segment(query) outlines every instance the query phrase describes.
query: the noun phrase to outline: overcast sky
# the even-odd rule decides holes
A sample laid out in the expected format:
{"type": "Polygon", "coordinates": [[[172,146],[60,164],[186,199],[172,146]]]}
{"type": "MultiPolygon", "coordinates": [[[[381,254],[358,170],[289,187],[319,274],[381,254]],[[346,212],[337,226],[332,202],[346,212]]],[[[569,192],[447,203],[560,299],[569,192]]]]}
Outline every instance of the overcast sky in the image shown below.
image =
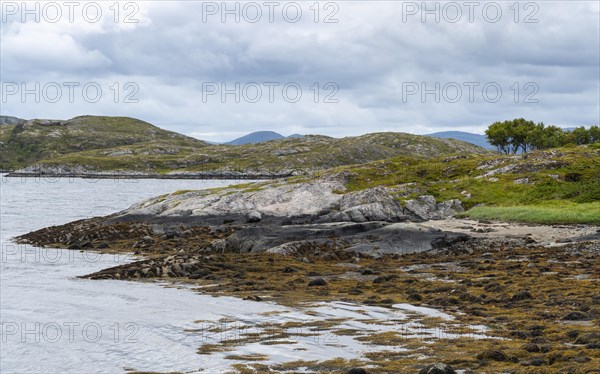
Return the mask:
{"type": "Polygon", "coordinates": [[[598,1],[520,2],[516,7],[512,1],[492,3],[430,2],[424,10],[421,2],[379,1],[307,2],[228,2],[225,10],[221,2],[154,1],[114,4],[110,2],[87,3],[29,3],[2,1],[1,48],[2,114],[28,118],[65,119],[84,114],[132,116],[168,129],[211,141],[229,140],[252,131],[271,130],[287,135],[294,133],[345,136],[377,131],[400,131],[421,134],[446,130],[481,132],[494,121],[523,117],[539,122],[570,126],[600,123],[600,17],[598,1]]]}

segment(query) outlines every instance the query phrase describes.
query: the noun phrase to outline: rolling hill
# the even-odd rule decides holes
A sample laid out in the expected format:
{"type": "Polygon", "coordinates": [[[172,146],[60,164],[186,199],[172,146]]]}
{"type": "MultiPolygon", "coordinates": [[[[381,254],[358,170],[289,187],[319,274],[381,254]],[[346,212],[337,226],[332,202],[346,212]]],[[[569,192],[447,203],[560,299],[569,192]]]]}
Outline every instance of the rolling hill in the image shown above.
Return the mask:
{"type": "Polygon", "coordinates": [[[337,138],[315,135],[310,135],[298,138],[286,138],[244,145],[211,144],[179,134],[161,129],[146,122],[126,117],[81,116],[67,121],[33,120],[16,126],[4,126],[0,128],[1,155],[0,169],[19,169],[27,173],[93,173],[114,171],[153,174],[197,174],[218,172],[240,174],[302,174],[314,170],[369,162],[403,155],[419,158],[426,158],[457,154],[488,154],[487,150],[459,140],[434,138],[403,133],[373,133],[355,137],[337,138]]]}
{"type": "Polygon", "coordinates": [[[184,148],[200,148],[206,146],[205,142],[173,132],[162,129],[141,120],[125,117],[80,116],[69,120],[44,120],[36,119],[20,123],[16,125],[7,125],[0,127],[0,169],[8,170],[30,165],[41,160],[57,158],[63,155],[92,150],[98,151],[123,146],[133,146],[144,149],[148,152],[168,154],[177,154],[184,148]]]}
{"type": "Polygon", "coordinates": [[[9,125],[17,125],[26,122],[26,120],[19,118],[11,116],[0,115],[0,126],[9,125]]]}

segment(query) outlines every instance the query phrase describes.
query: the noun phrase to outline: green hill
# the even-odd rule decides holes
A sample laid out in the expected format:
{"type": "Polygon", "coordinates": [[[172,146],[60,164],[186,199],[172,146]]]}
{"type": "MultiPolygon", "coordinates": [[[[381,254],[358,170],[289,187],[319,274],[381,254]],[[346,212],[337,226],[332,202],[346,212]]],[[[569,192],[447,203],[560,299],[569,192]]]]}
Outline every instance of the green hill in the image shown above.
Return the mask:
{"type": "Polygon", "coordinates": [[[400,200],[415,198],[421,195],[434,195],[439,202],[459,198],[468,210],[466,215],[473,218],[544,223],[600,223],[600,142],[596,144],[558,148],[512,156],[480,156],[468,155],[434,158],[426,161],[410,157],[397,157],[365,164],[338,168],[328,172],[344,172],[348,174],[347,191],[355,191],[378,186],[395,188],[400,200]]]}
{"type": "Polygon", "coordinates": [[[94,150],[99,152],[122,146],[133,146],[143,148],[149,151],[161,149],[168,153],[176,153],[187,147],[200,148],[206,146],[205,142],[173,132],[161,129],[146,122],[131,118],[121,117],[80,116],[66,121],[56,120],[31,120],[15,126],[0,126],[0,169],[15,169],[28,166],[41,160],[48,160],[83,151],[94,150]]]}
{"type": "Polygon", "coordinates": [[[122,117],[106,117],[84,116],[65,121],[34,120],[15,126],[3,126],[0,130],[2,153],[0,164],[2,169],[51,170],[76,170],[80,172],[125,171],[151,173],[181,173],[208,172],[275,173],[302,172],[353,164],[359,164],[402,155],[424,158],[455,154],[486,154],[490,152],[469,143],[451,139],[439,139],[403,133],[376,133],[338,139],[325,136],[311,135],[300,138],[287,138],[254,144],[238,145],[212,144],[161,129],[143,121],[122,117]]]}

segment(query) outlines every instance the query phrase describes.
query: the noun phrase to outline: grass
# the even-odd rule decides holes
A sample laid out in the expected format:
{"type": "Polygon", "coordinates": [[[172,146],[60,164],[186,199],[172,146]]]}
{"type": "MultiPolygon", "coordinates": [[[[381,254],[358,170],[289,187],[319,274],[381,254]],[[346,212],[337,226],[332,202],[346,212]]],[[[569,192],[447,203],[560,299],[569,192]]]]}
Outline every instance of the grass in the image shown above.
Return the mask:
{"type": "Polygon", "coordinates": [[[170,194],[175,196],[184,194],[197,191],[198,190],[191,190],[188,189],[184,190],[178,190],[170,194]]]}
{"type": "Polygon", "coordinates": [[[338,168],[337,171],[350,173],[350,177],[346,186],[348,192],[358,191],[377,186],[385,186],[397,189],[400,202],[423,195],[433,195],[439,201],[459,199],[468,211],[465,216],[473,218],[550,224],[559,223],[600,223],[600,154],[598,145],[580,146],[533,152],[525,156],[497,156],[466,155],[426,160],[412,157],[398,157],[366,164],[338,168]],[[508,171],[487,175],[490,171],[509,166],[508,171]]]}
{"type": "Polygon", "coordinates": [[[464,213],[463,216],[475,219],[497,220],[533,223],[554,224],[562,223],[581,224],[600,224],[600,202],[584,203],[579,204],[562,201],[555,201],[553,205],[546,205],[498,206],[481,206],[475,207],[464,213]]]}
{"type": "MultiPolygon", "coordinates": [[[[5,144],[0,146],[0,167],[7,169],[22,168],[43,160],[51,161],[66,155],[71,157],[65,160],[64,164],[73,166],[82,165],[89,165],[100,170],[113,170],[121,168],[139,170],[148,166],[141,160],[133,160],[125,155],[117,157],[109,156],[112,151],[118,151],[128,147],[138,148],[142,151],[154,151],[158,149],[174,150],[181,154],[178,150],[200,149],[207,145],[205,142],[179,134],[161,129],[146,122],[126,117],[88,116],[80,116],[58,124],[48,125],[36,120],[24,126],[1,126],[0,131],[0,141],[5,144]],[[84,154],[81,159],[71,156],[76,154],[84,154]],[[85,153],[90,150],[98,151],[93,154],[85,153]]],[[[153,155],[170,159],[163,164],[173,163],[173,154],[153,155]]]]}
{"type": "Polygon", "coordinates": [[[7,168],[20,168],[35,164],[73,167],[84,165],[95,171],[127,170],[165,173],[171,171],[211,172],[220,171],[256,172],[277,174],[294,171],[298,174],[306,174],[314,170],[320,170],[343,165],[354,165],[401,155],[407,155],[425,158],[456,153],[489,154],[487,150],[468,143],[450,139],[440,139],[401,133],[376,133],[338,139],[317,135],[237,146],[225,145],[209,145],[202,141],[161,129],[143,121],[125,117],[82,116],[74,118],[60,125],[48,126],[39,121],[25,126],[4,127],[0,132],[0,140],[5,144],[0,155],[0,163],[7,168]]]}

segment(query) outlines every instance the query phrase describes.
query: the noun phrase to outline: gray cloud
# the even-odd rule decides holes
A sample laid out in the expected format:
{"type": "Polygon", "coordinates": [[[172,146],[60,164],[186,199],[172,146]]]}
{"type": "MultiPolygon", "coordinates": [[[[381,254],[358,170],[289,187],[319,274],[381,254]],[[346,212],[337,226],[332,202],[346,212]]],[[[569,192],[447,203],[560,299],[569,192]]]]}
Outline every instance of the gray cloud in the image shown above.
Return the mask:
{"type": "MultiPolygon", "coordinates": [[[[64,118],[82,114],[127,115],[141,118],[167,128],[211,140],[225,140],[254,130],[272,130],[284,133],[319,133],[336,136],[391,130],[421,133],[449,129],[480,131],[490,122],[521,116],[544,122],[565,125],[597,124],[600,120],[599,74],[600,70],[598,4],[593,2],[537,2],[536,23],[523,23],[529,10],[521,9],[517,24],[509,3],[502,2],[503,17],[496,23],[487,22],[477,9],[473,23],[466,20],[466,8],[460,22],[434,22],[432,16],[423,24],[418,14],[403,21],[403,5],[399,2],[337,2],[339,23],[314,23],[310,3],[300,3],[304,14],[298,23],[285,22],[277,11],[274,24],[267,21],[266,15],[257,23],[222,21],[216,15],[202,23],[202,2],[139,2],[138,24],[115,23],[107,8],[101,21],[91,24],[79,19],[75,23],[21,22],[15,17],[8,17],[1,30],[1,82],[41,82],[42,87],[47,82],[96,82],[102,87],[103,99],[91,104],[78,94],[72,104],[64,99],[54,104],[43,99],[37,104],[30,95],[24,103],[17,94],[2,102],[2,112],[27,118],[44,117],[64,118]],[[267,100],[267,89],[263,86],[263,99],[256,103],[235,103],[231,94],[223,104],[216,94],[203,103],[203,82],[225,83],[230,89],[235,84],[280,82],[273,104],[267,100]],[[478,82],[473,103],[467,100],[467,88],[463,86],[463,97],[455,104],[441,98],[438,104],[430,94],[423,103],[419,94],[402,98],[408,81],[431,88],[451,83],[478,82]],[[296,81],[302,89],[302,99],[296,103],[287,103],[281,95],[281,85],[296,81]],[[481,87],[490,81],[502,88],[502,98],[492,104],[482,97],[481,87]],[[335,82],[340,89],[335,96],[339,103],[323,103],[326,82],[335,82]],[[138,104],[122,102],[129,91],[122,88],[126,82],[136,83],[138,104]],[[537,104],[524,102],[527,82],[535,84],[537,104]],[[314,82],[319,83],[319,102],[315,103],[314,82]],[[519,98],[515,104],[514,82],[519,84],[519,98]]],[[[321,19],[327,12],[321,8],[321,19]]]]}

